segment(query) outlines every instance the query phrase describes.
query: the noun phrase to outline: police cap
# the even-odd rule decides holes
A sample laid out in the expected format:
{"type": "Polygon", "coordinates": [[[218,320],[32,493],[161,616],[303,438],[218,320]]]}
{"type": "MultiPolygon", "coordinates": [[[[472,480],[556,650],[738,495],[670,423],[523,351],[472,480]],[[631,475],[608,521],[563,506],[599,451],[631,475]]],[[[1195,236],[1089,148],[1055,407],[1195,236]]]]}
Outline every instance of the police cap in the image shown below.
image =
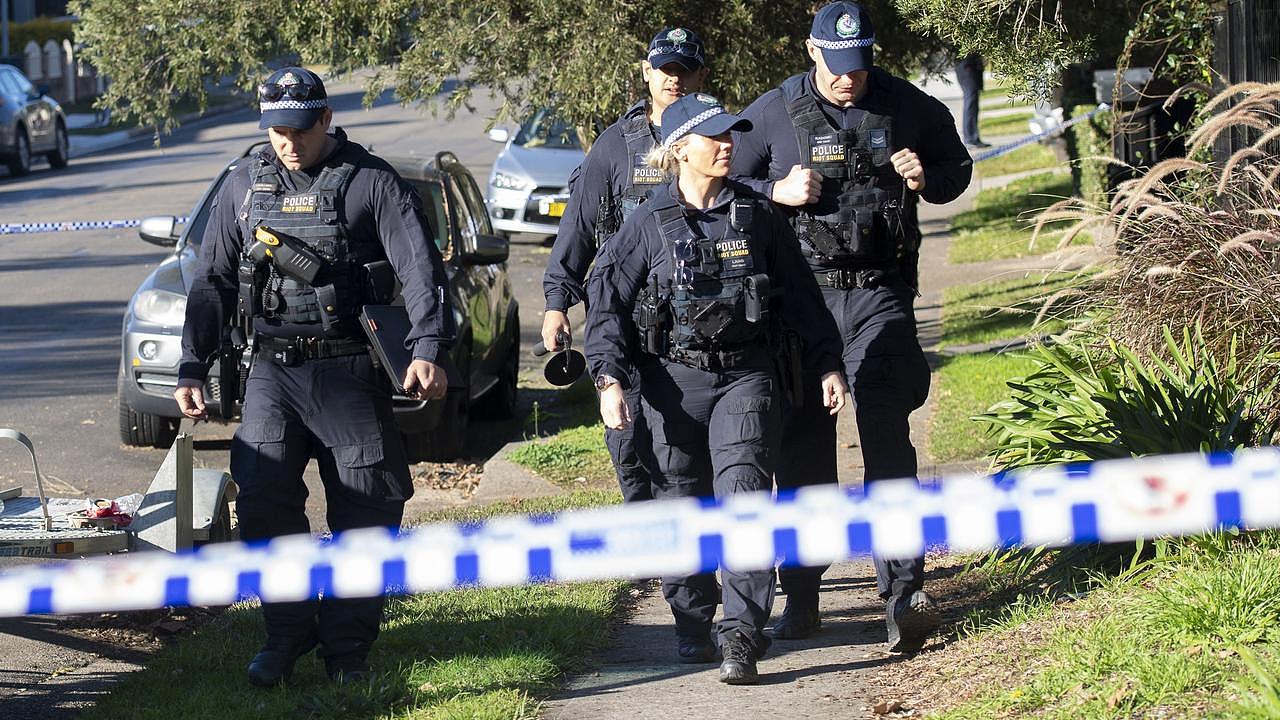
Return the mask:
{"type": "Polygon", "coordinates": [[[874,30],[870,16],[860,5],[852,2],[833,2],[820,9],[814,18],[809,39],[821,52],[828,69],[835,75],[844,75],[852,72],[871,69],[873,64],[873,46],[875,42],[874,30]]]}
{"type": "Polygon", "coordinates": [[[315,73],[300,67],[286,67],[272,73],[258,88],[261,116],[259,127],[265,129],[272,127],[285,127],[305,130],[314,126],[328,105],[327,94],[322,81],[315,73]]]}

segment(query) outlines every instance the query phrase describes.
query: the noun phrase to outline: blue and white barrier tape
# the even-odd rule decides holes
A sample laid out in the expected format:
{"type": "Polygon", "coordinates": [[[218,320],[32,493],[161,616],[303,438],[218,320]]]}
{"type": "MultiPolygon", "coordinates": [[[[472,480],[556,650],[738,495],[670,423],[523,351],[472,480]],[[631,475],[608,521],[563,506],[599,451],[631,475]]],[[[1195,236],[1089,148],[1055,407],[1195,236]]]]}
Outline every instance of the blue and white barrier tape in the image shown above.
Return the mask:
{"type": "MultiPolygon", "coordinates": [[[[0,224],[0,235],[11,234],[79,231],[117,229],[137,227],[142,223],[139,219],[127,220],[83,221],[52,223],[34,223],[0,224]]],[[[973,157],[973,162],[978,163],[1005,155],[1019,148],[1055,135],[1072,126],[1111,108],[1103,103],[1085,115],[1071,119],[1047,131],[1027,136],[1011,143],[987,150],[973,157]]],[[[186,222],[188,218],[178,218],[178,222],[186,222]]]]}
{"type": "Polygon", "coordinates": [[[957,476],[921,489],[910,482],[877,482],[867,494],[830,487],[810,488],[776,500],[765,494],[736,496],[719,505],[690,501],[660,501],[533,516],[505,516],[474,524],[435,524],[400,533],[380,528],[346,532],[324,544],[309,536],[282,537],[256,547],[238,543],[207,546],[190,554],[145,553],[84,560],[53,567],[19,569],[0,576],[0,616],[133,610],[182,605],[224,605],[254,595],[268,601],[295,601],[319,596],[358,597],[465,587],[685,574],[723,566],[740,571],[768,569],[777,563],[817,565],[871,553],[886,557],[912,557],[935,545],[958,551],[980,551],[1013,546],[1046,546],[1199,533],[1223,527],[1280,527],[1280,449],[1267,448],[1217,456],[1183,455],[1043,468],[991,477],[957,476]]]}
{"type": "MultiPolygon", "coordinates": [[[[78,221],[59,222],[0,224],[0,235],[57,232],[105,230],[137,227],[141,225],[141,220],[135,219],[123,220],[78,221]]],[[[189,218],[181,217],[175,219],[179,223],[185,223],[189,218]]]]}
{"type": "Polygon", "coordinates": [[[1055,127],[1040,133],[1033,134],[1007,144],[987,150],[973,157],[974,164],[1005,155],[1019,148],[1058,134],[1064,130],[1093,117],[1100,112],[1110,110],[1110,106],[1104,102],[1085,115],[1073,118],[1055,127]]]}

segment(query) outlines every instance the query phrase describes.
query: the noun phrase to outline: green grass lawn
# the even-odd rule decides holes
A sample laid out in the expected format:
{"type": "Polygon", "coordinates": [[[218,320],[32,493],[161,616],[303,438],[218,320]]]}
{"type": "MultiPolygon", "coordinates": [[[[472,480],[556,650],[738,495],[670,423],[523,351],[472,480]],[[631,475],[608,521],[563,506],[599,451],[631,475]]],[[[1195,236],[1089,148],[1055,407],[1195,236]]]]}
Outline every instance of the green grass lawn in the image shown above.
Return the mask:
{"type": "MultiPolygon", "coordinates": [[[[245,678],[245,666],[263,640],[261,613],[252,605],[233,606],[191,637],[164,650],[147,662],[146,669],[130,675],[96,706],[94,716],[111,718],[209,720],[228,718],[406,720],[485,718],[509,720],[537,717],[539,697],[545,696],[565,674],[579,667],[584,657],[603,642],[612,618],[623,605],[630,584],[618,581],[575,584],[554,584],[495,589],[472,589],[393,598],[388,602],[387,617],[369,660],[378,674],[371,683],[335,688],[323,675],[323,664],[312,655],[299,661],[290,687],[270,690],[252,689],[245,678]]],[[[544,512],[620,501],[617,493],[586,492],[539,500],[515,502],[432,515],[435,520],[463,520],[510,512],[544,512]]]]}
{"type": "Polygon", "coordinates": [[[610,456],[604,443],[604,426],[600,421],[592,424],[565,429],[548,438],[533,441],[514,450],[508,457],[511,461],[528,468],[554,483],[564,486],[573,483],[579,478],[585,478],[587,482],[599,483],[615,477],[610,456]]]}
{"type": "Polygon", "coordinates": [[[1031,333],[1050,334],[1059,332],[1065,328],[1065,321],[1050,317],[1033,329],[1033,323],[1045,300],[1054,293],[1071,284],[1071,276],[1067,275],[1045,278],[1041,273],[1029,277],[1002,279],[949,287],[944,290],[942,318],[942,346],[966,345],[1022,337],[1031,333]]]}
{"type": "MultiPolygon", "coordinates": [[[[509,453],[510,460],[563,487],[580,488],[584,484],[577,481],[583,477],[587,486],[613,488],[616,484],[616,477],[604,440],[604,428],[599,415],[598,395],[589,383],[581,381],[567,388],[556,390],[540,389],[547,402],[536,402],[525,423],[525,437],[534,439],[509,453]]],[[[546,385],[540,377],[536,383],[546,385]]]]}
{"type": "Polygon", "coordinates": [[[967,660],[949,665],[949,673],[978,694],[934,717],[964,719],[1031,717],[1050,719],[1216,717],[1248,720],[1280,717],[1280,563],[1280,540],[1274,531],[1241,535],[1233,533],[1169,542],[1154,560],[1116,578],[1102,580],[1099,588],[1081,600],[1040,606],[1036,612],[1014,611],[1008,620],[978,630],[957,645],[967,660]]]}
{"type": "MultiPolygon", "coordinates": [[[[1059,239],[1059,234],[1044,231],[1034,246],[1030,245],[1033,223],[1031,214],[1073,194],[1072,179],[1068,174],[1042,173],[1017,180],[1005,186],[983,190],[976,196],[973,209],[956,215],[952,225],[954,235],[950,248],[949,260],[953,263],[965,263],[1041,254],[1053,249],[1059,239]]],[[[1088,234],[1083,234],[1074,241],[1079,244],[1091,242],[1088,234]]]]}
{"type": "Polygon", "coordinates": [[[975,172],[984,177],[993,177],[1039,169],[1049,169],[1064,166],[1058,160],[1053,151],[1047,147],[1038,143],[1034,143],[1019,148],[1005,155],[980,162],[975,165],[975,172]]]}
{"type": "Polygon", "coordinates": [[[1033,112],[1020,112],[1020,113],[996,116],[990,116],[980,117],[979,126],[980,136],[1025,135],[1030,134],[1028,123],[1033,116],[1033,112]]]}
{"type": "Polygon", "coordinates": [[[937,464],[982,458],[992,449],[992,442],[985,434],[982,426],[970,420],[971,416],[983,412],[993,404],[1007,398],[1009,392],[1005,381],[1024,376],[1034,369],[1035,362],[1015,354],[981,353],[946,358],[937,375],[936,406],[930,422],[929,441],[930,456],[937,464]]]}

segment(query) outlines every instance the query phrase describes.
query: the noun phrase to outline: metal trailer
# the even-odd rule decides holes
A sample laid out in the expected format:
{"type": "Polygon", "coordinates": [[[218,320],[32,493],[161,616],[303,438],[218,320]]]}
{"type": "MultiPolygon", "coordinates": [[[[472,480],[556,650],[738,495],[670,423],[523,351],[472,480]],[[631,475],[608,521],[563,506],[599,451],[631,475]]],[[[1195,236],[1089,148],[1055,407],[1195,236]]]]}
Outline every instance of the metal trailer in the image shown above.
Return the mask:
{"type": "Polygon", "coordinates": [[[189,550],[198,544],[234,540],[237,535],[234,505],[236,487],[229,474],[220,470],[193,468],[193,439],[189,433],[180,433],[153,479],[130,525],[123,528],[83,526],[83,519],[76,514],[86,508],[86,498],[47,497],[33,445],[23,433],[0,427],[0,437],[16,441],[27,449],[35,472],[37,497],[23,496],[21,485],[0,490],[4,506],[0,514],[0,557],[70,558],[128,551],[163,550],[174,552],[189,550]]]}

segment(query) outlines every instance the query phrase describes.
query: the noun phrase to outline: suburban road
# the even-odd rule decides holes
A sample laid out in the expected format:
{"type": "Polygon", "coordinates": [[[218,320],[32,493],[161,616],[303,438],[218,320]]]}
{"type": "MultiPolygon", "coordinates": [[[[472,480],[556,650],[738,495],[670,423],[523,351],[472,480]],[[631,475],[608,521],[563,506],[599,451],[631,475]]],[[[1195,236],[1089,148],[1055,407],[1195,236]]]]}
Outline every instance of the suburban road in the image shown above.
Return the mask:
{"type": "MultiPolygon", "coordinates": [[[[133,229],[0,236],[0,425],[20,429],[35,442],[41,467],[58,495],[110,498],[145,490],[165,451],[123,447],[117,429],[116,387],[122,315],[136,286],[166,255],[168,250],[143,242],[133,229]]],[[[147,137],[111,151],[74,160],[66,170],[52,171],[42,162],[28,178],[9,178],[0,171],[0,223],[125,219],[159,215],[185,215],[226,162],[266,134],[257,128],[257,111],[245,109],[196,122],[165,138],[160,149],[147,137]]],[[[486,97],[477,98],[476,114],[461,113],[451,122],[420,106],[404,108],[385,93],[369,110],[361,108],[362,90],[353,84],[335,84],[330,93],[336,120],[353,139],[382,154],[433,156],[438,150],[450,149],[469,167],[483,188],[500,146],[482,132],[493,106],[486,97]]],[[[540,282],[545,253],[538,238],[517,238],[510,265],[523,312],[526,339],[533,340],[541,309],[540,282]]],[[[198,466],[226,468],[228,427],[202,424],[196,428],[198,466]]],[[[26,454],[8,442],[0,448],[0,485],[22,482],[33,491],[33,475],[26,454]]]]}
{"type": "MultiPolygon", "coordinates": [[[[32,438],[51,493],[67,497],[113,497],[144,491],[165,456],[164,450],[123,447],[118,434],[116,391],[123,313],[137,285],[169,252],[141,240],[134,229],[103,231],[0,235],[0,427],[16,428],[32,438]]],[[[164,138],[160,149],[148,137],[103,153],[73,159],[68,168],[53,172],[42,161],[28,177],[12,179],[0,169],[0,223],[49,222],[131,219],[155,215],[186,215],[224,164],[266,134],[257,128],[257,112],[248,108],[195,122],[164,138]]],[[[67,633],[66,622],[40,617],[0,620],[0,719],[51,720],[73,717],[121,675],[137,667],[146,655],[103,641],[67,633]]],[[[361,108],[362,89],[354,84],[330,83],[336,121],[352,138],[381,154],[433,156],[438,150],[452,150],[471,170],[482,187],[501,146],[487,139],[483,129],[495,106],[485,97],[475,98],[476,114],[460,113],[452,123],[420,106],[405,108],[385,94],[368,110],[361,108]]],[[[522,309],[523,347],[531,347],[540,324],[542,268],[547,254],[541,238],[517,238],[508,267],[522,309]]],[[[200,424],[196,429],[197,466],[226,468],[230,426],[200,424]]],[[[34,475],[24,450],[6,440],[0,447],[0,488],[20,483],[34,495],[34,475]]],[[[474,427],[473,461],[481,461],[520,426],[512,424],[474,427]]],[[[323,496],[313,462],[307,473],[313,529],[323,529],[323,496]]],[[[530,369],[537,364],[526,351],[521,360],[530,369]]],[[[0,558],[0,569],[22,561],[0,558]]]]}

